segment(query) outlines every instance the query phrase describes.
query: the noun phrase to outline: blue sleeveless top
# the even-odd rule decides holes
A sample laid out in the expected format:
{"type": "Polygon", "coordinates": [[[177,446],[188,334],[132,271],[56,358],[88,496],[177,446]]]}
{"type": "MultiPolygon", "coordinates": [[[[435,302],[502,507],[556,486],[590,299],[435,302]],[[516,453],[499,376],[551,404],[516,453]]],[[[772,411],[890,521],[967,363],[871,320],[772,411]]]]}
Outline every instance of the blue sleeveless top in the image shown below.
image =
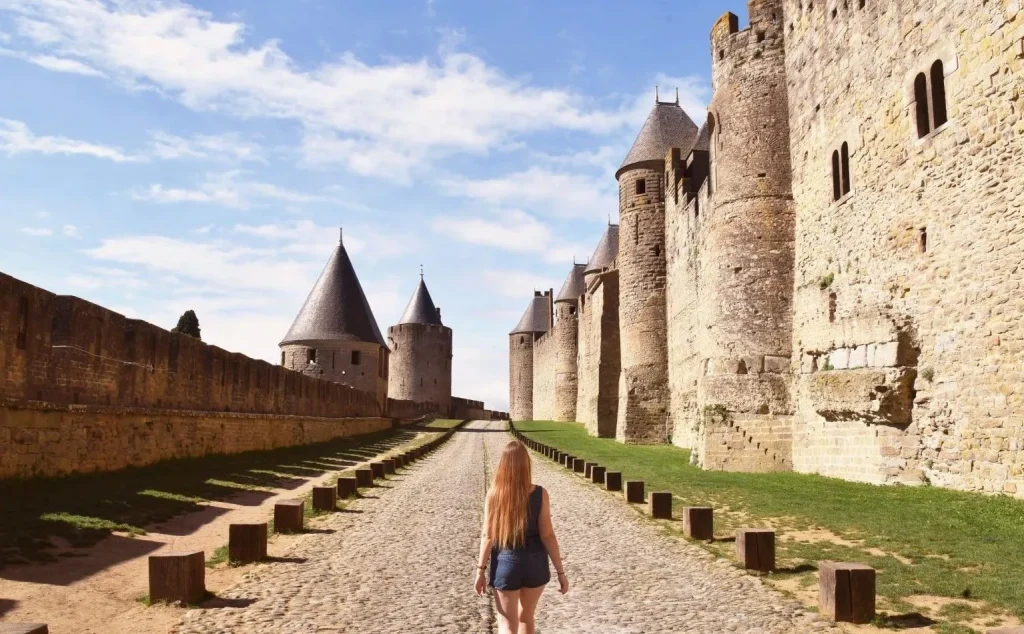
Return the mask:
{"type": "Polygon", "coordinates": [[[496,546],[492,549],[493,554],[508,553],[546,553],[546,549],[540,539],[539,520],[543,499],[543,488],[537,484],[528,499],[528,515],[525,533],[525,544],[505,550],[496,546]]]}

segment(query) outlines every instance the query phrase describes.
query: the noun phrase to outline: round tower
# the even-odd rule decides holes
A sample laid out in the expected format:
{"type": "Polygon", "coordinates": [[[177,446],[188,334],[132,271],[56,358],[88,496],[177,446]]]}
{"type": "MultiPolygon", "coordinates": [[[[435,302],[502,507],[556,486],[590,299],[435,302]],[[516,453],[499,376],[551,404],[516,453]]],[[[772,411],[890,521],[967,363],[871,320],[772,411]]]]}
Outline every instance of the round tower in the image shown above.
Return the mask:
{"type": "Polygon", "coordinates": [[[661,443],[668,438],[668,407],[669,403],[667,345],[664,174],[666,153],[678,147],[685,156],[697,141],[698,129],[677,102],[661,102],[657,101],[630,151],[616,174],[619,186],[619,240],[617,256],[620,290],[619,302],[621,361],[616,437],[622,443],[661,443]]]}
{"type": "Polygon", "coordinates": [[[376,394],[379,407],[383,413],[388,395],[388,350],[343,242],[340,238],[339,243],[314,286],[281,344],[281,366],[312,376],[376,394]]]}
{"type": "Polygon", "coordinates": [[[452,330],[443,325],[439,308],[435,306],[421,274],[421,279],[398,323],[387,330],[390,356],[388,391],[390,398],[437,404],[439,412],[448,412],[451,400],[452,354],[452,330]]]}
{"type": "Polygon", "coordinates": [[[579,319],[578,311],[580,295],[585,291],[584,280],[585,264],[574,264],[569,274],[554,301],[555,320],[554,335],[557,348],[555,386],[555,421],[572,422],[576,421],[576,411],[578,378],[578,347],[579,319]]]}
{"type": "Polygon", "coordinates": [[[765,402],[773,414],[787,406],[776,385],[771,389],[775,395],[756,395],[757,390],[717,391],[711,384],[715,375],[778,373],[788,372],[791,350],[795,215],[792,191],[782,0],[754,0],[749,3],[750,28],[739,32],[737,16],[727,12],[715,25],[711,36],[714,92],[708,117],[711,190],[708,214],[703,218],[706,234],[700,283],[706,298],[700,303],[705,326],[701,354],[705,362],[705,401],[725,405],[747,403],[762,411],[765,402]]]}
{"type": "Polygon", "coordinates": [[[510,386],[509,405],[509,414],[512,420],[533,420],[533,412],[534,342],[550,329],[552,325],[551,293],[535,291],[534,297],[516,327],[509,334],[509,382],[510,386]]]}
{"type": "Polygon", "coordinates": [[[583,267],[583,276],[584,290],[589,287],[593,279],[603,271],[614,266],[618,251],[619,237],[619,226],[609,223],[588,263],[583,267]]]}

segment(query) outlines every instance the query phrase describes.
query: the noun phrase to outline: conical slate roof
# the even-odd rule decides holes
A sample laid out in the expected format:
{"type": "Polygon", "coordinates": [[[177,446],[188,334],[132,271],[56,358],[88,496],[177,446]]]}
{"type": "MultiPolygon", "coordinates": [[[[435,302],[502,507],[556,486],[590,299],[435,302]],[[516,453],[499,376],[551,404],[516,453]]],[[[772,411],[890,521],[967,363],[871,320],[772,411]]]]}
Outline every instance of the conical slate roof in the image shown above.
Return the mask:
{"type": "Polygon", "coordinates": [[[281,344],[282,345],[307,341],[332,340],[362,341],[386,345],[344,245],[340,241],[281,344]]]}
{"type": "Polygon", "coordinates": [[[616,174],[616,178],[629,167],[651,161],[663,161],[669,148],[679,147],[685,157],[693,147],[698,135],[698,128],[677,102],[656,102],[632,147],[616,174]]]}
{"type": "Polygon", "coordinates": [[[572,269],[569,274],[555,299],[556,302],[567,301],[577,301],[579,296],[583,294],[585,290],[584,277],[585,264],[574,264],[572,269]]]}
{"type": "Polygon", "coordinates": [[[593,254],[584,269],[584,273],[600,272],[604,268],[610,266],[617,256],[619,241],[619,225],[608,225],[608,228],[601,238],[593,254]]]}
{"type": "Polygon", "coordinates": [[[530,333],[544,333],[548,331],[550,327],[550,308],[548,295],[536,296],[532,299],[523,316],[517,325],[510,333],[510,335],[530,333]]]}
{"type": "Polygon", "coordinates": [[[693,148],[694,150],[709,151],[710,145],[710,130],[707,121],[705,121],[700,128],[698,135],[693,148]]]}
{"type": "Polygon", "coordinates": [[[420,281],[403,314],[398,323],[401,324],[426,324],[443,325],[436,307],[426,286],[422,276],[420,281]]]}

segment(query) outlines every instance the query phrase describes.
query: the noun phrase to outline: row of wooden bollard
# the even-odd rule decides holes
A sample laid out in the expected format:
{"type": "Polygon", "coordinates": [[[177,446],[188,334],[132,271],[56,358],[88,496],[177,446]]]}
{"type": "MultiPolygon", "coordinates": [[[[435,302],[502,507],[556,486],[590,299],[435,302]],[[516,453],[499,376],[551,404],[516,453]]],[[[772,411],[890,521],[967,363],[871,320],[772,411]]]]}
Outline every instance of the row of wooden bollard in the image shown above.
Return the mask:
{"type": "MultiPolygon", "coordinates": [[[[149,559],[149,597],[151,602],[178,602],[186,604],[199,604],[205,597],[205,554],[202,550],[151,555],[149,559]]],[[[379,480],[429,454],[452,436],[454,429],[422,445],[392,457],[369,463],[368,467],[355,469],[355,477],[339,477],[335,486],[315,486],[312,490],[312,509],[320,511],[336,511],[338,499],[346,499],[357,495],[359,488],[373,487],[375,480],[379,480]]],[[[229,526],[229,561],[242,564],[258,562],[267,559],[268,522],[256,523],[234,523],[229,526]]],[[[274,509],[275,531],[281,533],[295,533],[304,531],[304,499],[290,499],[276,503],[274,509]]],[[[37,634],[35,630],[28,630],[33,634],[37,634]]],[[[46,629],[38,631],[45,634],[46,629]]]]}
{"type": "MultiPolygon", "coordinates": [[[[861,624],[871,622],[875,616],[875,570],[863,564],[825,561],[819,563],[819,610],[833,620],[861,624]]],[[[628,503],[641,504],[645,502],[644,481],[623,481],[622,472],[608,472],[605,467],[528,438],[510,424],[511,432],[520,442],[595,484],[604,486],[607,491],[622,492],[628,503]]],[[[737,531],[735,542],[736,555],[745,569],[767,573],[775,570],[775,532],[770,529],[744,528],[737,531]]],[[[685,507],[682,512],[683,532],[687,538],[703,541],[714,541],[713,507],[685,507]]],[[[673,496],[670,491],[650,492],[646,499],[651,517],[657,519],[673,519],[673,496]]]]}

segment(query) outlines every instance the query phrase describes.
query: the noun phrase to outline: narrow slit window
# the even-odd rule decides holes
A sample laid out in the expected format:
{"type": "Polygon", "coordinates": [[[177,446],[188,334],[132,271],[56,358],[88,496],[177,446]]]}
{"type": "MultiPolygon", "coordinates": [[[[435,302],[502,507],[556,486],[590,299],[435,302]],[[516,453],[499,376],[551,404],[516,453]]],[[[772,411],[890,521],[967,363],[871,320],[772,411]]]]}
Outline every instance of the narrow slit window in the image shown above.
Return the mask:
{"type": "Polygon", "coordinates": [[[283,350],[281,353],[281,365],[284,366],[286,362],[286,354],[283,350]]]}
{"type": "Polygon", "coordinates": [[[840,177],[840,157],[838,151],[834,151],[832,157],[832,169],[833,191],[833,200],[837,201],[842,197],[840,177]]]}
{"type": "Polygon", "coordinates": [[[923,253],[927,252],[928,243],[927,228],[919,228],[918,242],[919,252],[923,253]]]}
{"type": "Polygon", "coordinates": [[[25,349],[27,346],[27,330],[29,307],[28,297],[21,297],[19,300],[19,317],[17,339],[16,344],[18,349],[25,349]]]}
{"type": "Polygon", "coordinates": [[[849,147],[847,142],[844,142],[841,147],[841,155],[840,159],[841,167],[842,193],[844,195],[848,194],[851,190],[849,160],[849,147]]]}
{"type": "Polygon", "coordinates": [[[930,132],[929,110],[927,80],[924,73],[919,73],[915,80],[914,90],[916,105],[916,110],[918,137],[922,138],[930,132]]]}
{"type": "Polygon", "coordinates": [[[933,129],[937,129],[947,122],[947,109],[944,79],[944,68],[941,60],[937,60],[932,66],[930,71],[932,104],[933,124],[933,129]]]}

